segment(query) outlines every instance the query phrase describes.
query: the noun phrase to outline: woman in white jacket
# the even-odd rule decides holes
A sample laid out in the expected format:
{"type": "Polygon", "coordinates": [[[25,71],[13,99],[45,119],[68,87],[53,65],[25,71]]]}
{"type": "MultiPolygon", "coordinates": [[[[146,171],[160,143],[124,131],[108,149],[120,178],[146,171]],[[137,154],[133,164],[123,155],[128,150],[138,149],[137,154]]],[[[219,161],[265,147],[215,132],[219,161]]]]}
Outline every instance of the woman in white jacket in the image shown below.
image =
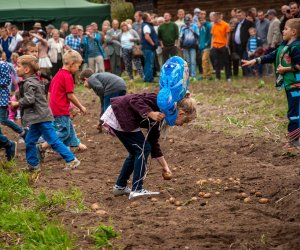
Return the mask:
{"type": "Polygon", "coordinates": [[[64,39],[59,37],[59,31],[56,29],[55,28],[52,32],[52,39],[51,37],[48,41],[49,50],[48,53],[52,65],[51,72],[53,78],[54,76],[62,66],[63,65],[62,60],[63,51],[64,47],[64,39]]]}

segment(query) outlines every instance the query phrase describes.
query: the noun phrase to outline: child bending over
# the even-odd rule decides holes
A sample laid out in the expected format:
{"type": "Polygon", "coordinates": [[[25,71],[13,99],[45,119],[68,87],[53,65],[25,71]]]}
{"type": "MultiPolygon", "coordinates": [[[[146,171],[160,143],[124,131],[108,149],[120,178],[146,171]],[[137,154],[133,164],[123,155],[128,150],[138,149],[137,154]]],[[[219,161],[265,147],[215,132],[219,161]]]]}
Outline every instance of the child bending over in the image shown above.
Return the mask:
{"type": "Polygon", "coordinates": [[[284,88],[286,92],[288,107],[288,113],[287,115],[289,120],[288,129],[288,137],[289,141],[286,147],[289,150],[296,149],[300,149],[299,136],[300,138],[300,111],[299,113],[300,105],[300,18],[295,18],[287,21],[283,32],[283,38],[284,42],[274,51],[267,55],[250,60],[251,61],[242,60],[243,66],[252,66],[256,64],[273,63],[275,62],[276,74],[276,85],[279,89],[284,88]]]}
{"type": "MultiPolygon", "coordinates": [[[[100,99],[101,107],[100,118],[104,112],[110,105],[110,98],[116,97],[118,96],[122,96],[126,94],[126,84],[124,80],[120,77],[114,74],[106,72],[98,73],[94,74],[92,70],[88,68],[82,71],[80,75],[81,82],[83,80],[85,88],[93,89],[96,95],[98,95],[100,99]]],[[[99,122],[98,129],[100,133],[102,130],[101,121],[99,118],[99,122]]]]}
{"type": "MultiPolygon", "coordinates": [[[[116,135],[125,147],[129,154],[123,165],[115,186],[113,188],[113,193],[115,196],[122,195],[130,195],[129,198],[133,198],[139,196],[159,194],[158,192],[154,192],[148,191],[143,188],[143,182],[145,174],[147,160],[150,153],[152,158],[156,158],[163,169],[163,176],[171,176],[171,172],[160,148],[159,141],[161,124],[165,117],[157,105],[157,94],[153,93],[145,93],[143,94],[132,94],[111,99],[111,105],[105,112],[101,118],[104,122],[103,127],[109,130],[111,134],[116,135]],[[132,190],[127,186],[128,180],[133,172],[132,190]],[[140,128],[148,128],[147,136],[145,137],[140,128]]],[[[193,120],[196,116],[196,104],[194,99],[190,98],[185,98],[177,104],[177,108],[178,112],[174,114],[176,120],[175,125],[180,126],[193,120]]]]}
{"type": "Polygon", "coordinates": [[[67,163],[66,170],[78,167],[80,162],[74,155],[61,141],[57,135],[55,130],[52,125],[53,117],[49,108],[48,105],[45,94],[44,86],[35,75],[39,68],[38,60],[35,56],[25,55],[19,58],[17,62],[17,68],[16,68],[18,76],[22,77],[24,79],[19,84],[19,92],[20,98],[16,103],[15,101],[11,102],[12,109],[20,107],[22,111],[22,123],[27,126],[29,126],[29,130],[25,140],[26,150],[26,158],[28,165],[29,171],[40,171],[40,164],[36,144],[40,136],[42,135],[44,139],[54,150],[60,154],[67,163]]]}

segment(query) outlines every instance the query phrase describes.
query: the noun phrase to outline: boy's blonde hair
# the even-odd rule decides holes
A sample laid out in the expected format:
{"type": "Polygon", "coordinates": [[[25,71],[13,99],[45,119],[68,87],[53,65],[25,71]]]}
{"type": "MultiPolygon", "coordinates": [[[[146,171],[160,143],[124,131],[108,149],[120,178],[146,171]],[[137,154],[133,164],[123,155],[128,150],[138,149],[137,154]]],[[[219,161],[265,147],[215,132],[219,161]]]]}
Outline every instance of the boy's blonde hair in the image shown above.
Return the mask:
{"type": "Polygon", "coordinates": [[[66,51],[63,56],[63,63],[64,65],[68,65],[72,63],[80,63],[82,62],[82,58],[79,52],[76,51],[71,49],[71,50],[66,51]]]}
{"type": "Polygon", "coordinates": [[[296,37],[299,38],[300,36],[300,18],[292,18],[294,19],[289,19],[286,23],[285,25],[290,28],[293,29],[297,30],[296,31],[296,37]]]}
{"type": "Polygon", "coordinates": [[[34,56],[30,55],[24,55],[20,57],[19,57],[17,61],[19,63],[23,66],[25,67],[29,67],[31,71],[32,74],[35,74],[39,69],[39,63],[38,59],[34,56]]]}
{"type": "Polygon", "coordinates": [[[180,102],[177,103],[177,108],[183,110],[190,121],[195,119],[197,116],[197,112],[196,110],[197,104],[195,100],[195,99],[192,98],[188,96],[188,97],[183,98],[180,102]]]}
{"type": "Polygon", "coordinates": [[[37,44],[36,44],[31,41],[30,41],[25,44],[23,49],[25,54],[29,51],[29,48],[36,47],[38,47],[37,44]]]}

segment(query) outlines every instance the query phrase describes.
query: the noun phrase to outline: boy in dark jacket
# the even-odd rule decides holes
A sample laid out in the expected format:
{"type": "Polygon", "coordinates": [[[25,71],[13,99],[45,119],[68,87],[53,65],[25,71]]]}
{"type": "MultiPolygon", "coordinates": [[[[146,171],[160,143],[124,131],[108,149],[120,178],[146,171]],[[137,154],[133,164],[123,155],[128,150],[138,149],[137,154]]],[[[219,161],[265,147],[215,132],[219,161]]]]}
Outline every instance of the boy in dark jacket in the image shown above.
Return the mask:
{"type": "MultiPolygon", "coordinates": [[[[114,97],[126,95],[126,84],[124,80],[120,77],[116,75],[107,72],[99,73],[95,73],[89,68],[82,71],[80,75],[80,79],[84,82],[85,87],[93,90],[98,97],[99,95],[101,105],[101,109],[100,116],[101,117],[105,110],[111,105],[110,99],[114,97]]],[[[100,118],[98,128],[100,132],[102,131],[100,118]]]]}
{"type": "Polygon", "coordinates": [[[25,79],[19,83],[20,90],[19,91],[20,99],[16,102],[11,102],[11,108],[21,108],[22,120],[23,125],[29,126],[29,130],[25,140],[26,148],[26,158],[29,170],[35,172],[40,170],[40,164],[37,151],[36,143],[41,135],[50,144],[53,149],[60,154],[67,163],[66,170],[78,167],[80,162],[74,155],[61,141],[57,135],[55,130],[52,124],[53,118],[52,114],[48,106],[48,103],[46,99],[44,86],[38,79],[35,74],[39,69],[38,59],[36,57],[29,55],[25,55],[18,58],[16,71],[19,77],[25,79]]]}

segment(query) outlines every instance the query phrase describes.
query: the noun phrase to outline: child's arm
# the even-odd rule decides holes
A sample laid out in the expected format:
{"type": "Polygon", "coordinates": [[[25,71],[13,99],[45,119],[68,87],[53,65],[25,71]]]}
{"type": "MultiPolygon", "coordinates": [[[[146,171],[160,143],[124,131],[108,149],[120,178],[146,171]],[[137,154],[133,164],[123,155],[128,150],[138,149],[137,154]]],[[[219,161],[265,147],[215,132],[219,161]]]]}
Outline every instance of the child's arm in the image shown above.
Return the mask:
{"type": "Polygon", "coordinates": [[[291,67],[284,67],[281,65],[280,64],[277,68],[276,72],[282,75],[283,74],[287,72],[291,72],[295,71],[293,67],[289,66],[291,67]]]}
{"type": "Polygon", "coordinates": [[[86,113],[87,110],[86,109],[79,101],[75,95],[74,93],[68,93],[67,96],[70,101],[78,108],[79,108],[82,113],[86,113]]]}
{"type": "Polygon", "coordinates": [[[241,60],[242,64],[242,67],[248,66],[252,66],[256,64],[262,64],[269,63],[273,63],[276,59],[277,50],[275,50],[269,54],[265,56],[260,57],[250,60],[241,60]]]}

